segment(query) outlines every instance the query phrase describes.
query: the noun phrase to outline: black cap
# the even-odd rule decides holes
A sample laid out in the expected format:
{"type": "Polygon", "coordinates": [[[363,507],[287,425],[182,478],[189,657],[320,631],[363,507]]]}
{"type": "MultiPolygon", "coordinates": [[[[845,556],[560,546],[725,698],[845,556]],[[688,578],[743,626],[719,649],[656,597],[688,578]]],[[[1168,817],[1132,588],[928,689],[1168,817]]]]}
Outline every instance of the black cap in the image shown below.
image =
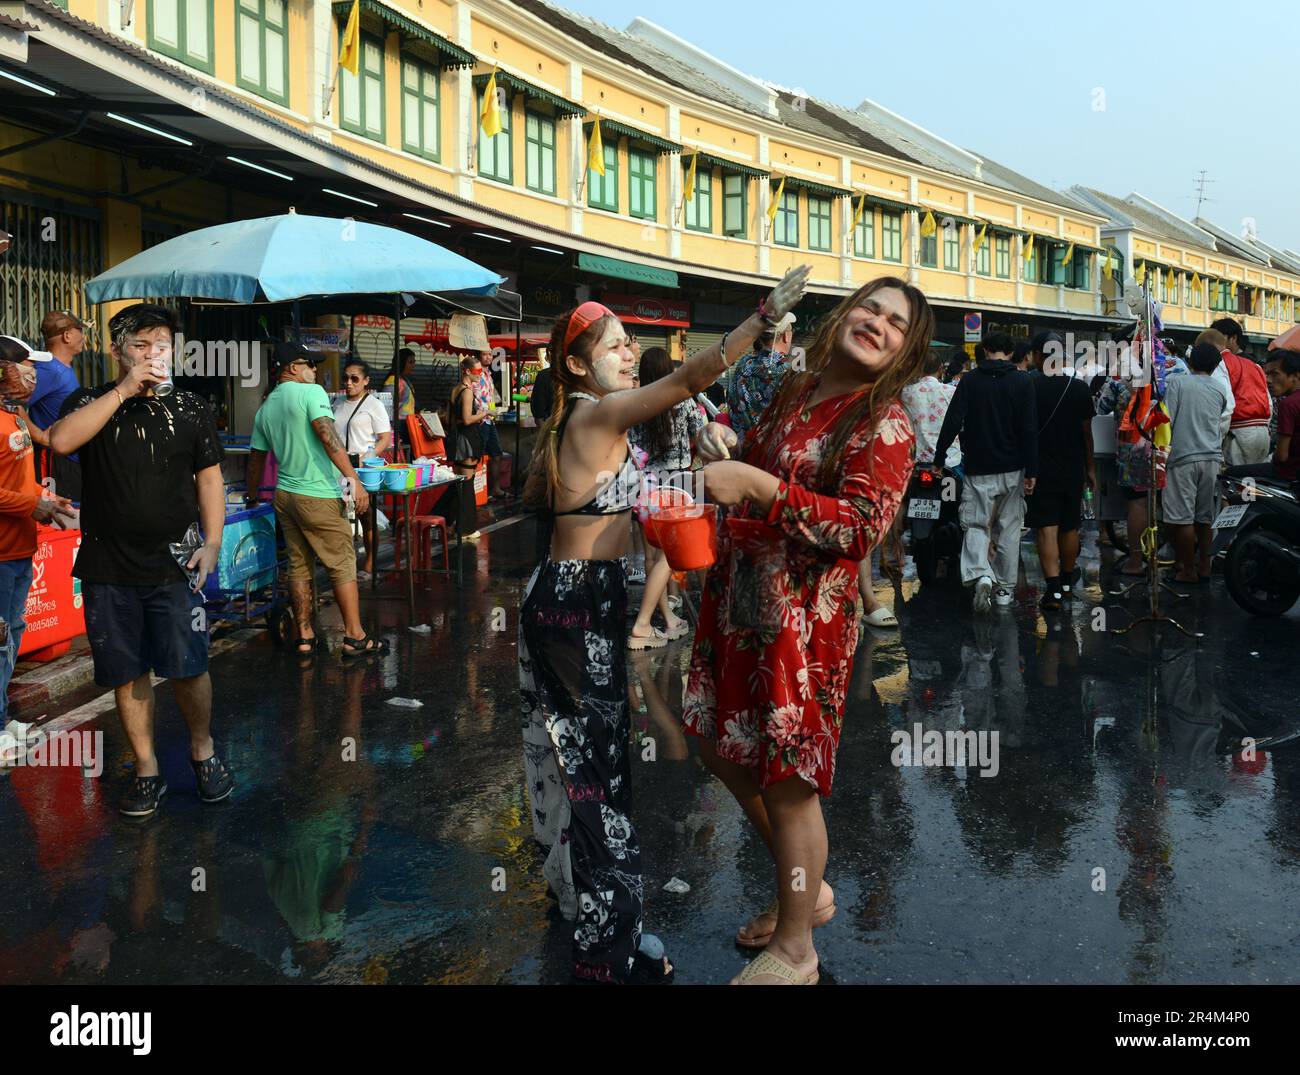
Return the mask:
{"type": "Polygon", "coordinates": [[[275,341],[270,361],[270,368],[278,371],[297,361],[305,361],[314,367],[321,362],[321,357],[307,351],[299,344],[286,341],[275,341]]]}

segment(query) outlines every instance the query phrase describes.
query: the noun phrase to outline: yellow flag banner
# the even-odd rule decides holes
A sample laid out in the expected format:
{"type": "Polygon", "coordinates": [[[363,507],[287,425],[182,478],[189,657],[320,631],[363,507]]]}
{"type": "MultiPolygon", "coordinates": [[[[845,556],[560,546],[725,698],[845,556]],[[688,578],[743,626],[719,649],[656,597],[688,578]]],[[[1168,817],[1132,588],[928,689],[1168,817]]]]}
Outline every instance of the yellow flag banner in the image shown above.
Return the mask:
{"type": "Polygon", "coordinates": [[[1075,245],[1072,241],[1068,246],[1062,262],[1063,265],[1071,264],[1074,256],[1075,245]]]}
{"type": "Polygon", "coordinates": [[[865,193],[859,197],[857,206],[853,214],[852,221],[850,228],[851,233],[856,229],[864,214],[865,208],[865,193]]]}
{"type": "Polygon", "coordinates": [[[359,33],[359,0],[354,0],[346,25],[339,53],[338,66],[354,76],[358,75],[360,46],[359,33]]]}
{"type": "Polygon", "coordinates": [[[684,185],[684,201],[689,201],[693,200],[695,192],[696,176],[698,157],[698,151],[692,154],[690,165],[686,177],[684,185]]]}
{"type": "Polygon", "coordinates": [[[1145,262],[1139,262],[1136,267],[1135,272],[1135,277],[1139,286],[1144,286],[1147,274],[1147,268],[1145,262]]]}
{"type": "Polygon", "coordinates": [[[1022,239],[1022,257],[1025,263],[1028,263],[1034,255],[1034,235],[1030,233],[1022,239]]]}
{"type": "Polygon", "coordinates": [[[1175,289],[1175,277],[1172,269],[1167,269],[1167,270],[1164,280],[1166,292],[1171,294],[1175,289]]]}
{"type": "Polygon", "coordinates": [[[599,117],[597,117],[592,126],[588,144],[587,165],[589,170],[603,177],[606,175],[602,136],[599,117]]]}
{"type": "Polygon", "coordinates": [[[1114,264],[1112,252],[1107,250],[1104,256],[1101,267],[1102,275],[1108,280],[1113,279],[1114,264]]]}
{"type": "Polygon", "coordinates": [[[777,213],[783,196],[785,184],[785,177],[782,176],[775,194],[771,198],[771,203],[767,211],[767,215],[770,226],[774,226],[777,213]]]}
{"type": "Polygon", "coordinates": [[[1231,301],[1235,304],[1238,300],[1238,284],[1236,281],[1232,281],[1230,285],[1230,290],[1229,292],[1231,301]]]}
{"type": "Polygon", "coordinates": [[[973,252],[977,254],[985,241],[988,225],[984,224],[980,229],[975,238],[973,245],[973,252]]]}
{"type": "Polygon", "coordinates": [[[932,211],[927,210],[920,227],[920,235],[923,237],[930,237],[936,235],[937,227],[932,211]]]}
{"type": "Polygon", "coordinates": [[[480,117],[480,122],[483,133],[489,137],[495,137],[503,130],[497,94],[496,73],[495,67],[484,89],[480,117]]]}

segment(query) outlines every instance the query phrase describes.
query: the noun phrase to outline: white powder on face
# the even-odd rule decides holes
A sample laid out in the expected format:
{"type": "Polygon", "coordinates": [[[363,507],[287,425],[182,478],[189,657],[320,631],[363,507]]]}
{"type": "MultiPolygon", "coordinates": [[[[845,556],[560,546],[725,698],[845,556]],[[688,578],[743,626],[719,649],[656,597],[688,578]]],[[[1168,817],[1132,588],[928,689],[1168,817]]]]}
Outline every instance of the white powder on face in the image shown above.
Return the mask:
{"type": "Polygon", "coordinates": [[[592,362],[593,376],[599,386],[606,391],[615,391],[626,386],[621,382],[625,379],[620,375],[620,370],[623,365],[623,356],[618,352],[624,336],[621,324],[608,328],[599,347],[607,351],[592,362]]]}

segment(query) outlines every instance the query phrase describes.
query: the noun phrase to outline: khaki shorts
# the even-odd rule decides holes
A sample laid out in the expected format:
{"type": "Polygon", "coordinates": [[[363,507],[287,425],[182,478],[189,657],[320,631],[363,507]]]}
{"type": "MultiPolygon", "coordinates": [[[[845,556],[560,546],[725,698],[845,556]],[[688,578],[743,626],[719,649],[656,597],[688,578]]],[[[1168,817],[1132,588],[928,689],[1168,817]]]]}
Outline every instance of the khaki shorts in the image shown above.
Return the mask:
{"type": "Polygon", "coordinates": [[[1217,483],[1220,464],[1217,459],[1202,459],[1168,466],[1166,472],[1167,480],[1162,503],[1165,522],[1175,525],[1211,524],[1216,516],[1217,483]]]}
{"type": "Polygon", "coordinates": [[[289,580],[295,582],[310,581],[314,573],[314,561],[318,558],[324,565],[334,586],[356,581],[356,557],[351,523],[347,520],[343,499],[314,497],[278,490],[274,494],[274,507],[286,542],[289,580]]]}

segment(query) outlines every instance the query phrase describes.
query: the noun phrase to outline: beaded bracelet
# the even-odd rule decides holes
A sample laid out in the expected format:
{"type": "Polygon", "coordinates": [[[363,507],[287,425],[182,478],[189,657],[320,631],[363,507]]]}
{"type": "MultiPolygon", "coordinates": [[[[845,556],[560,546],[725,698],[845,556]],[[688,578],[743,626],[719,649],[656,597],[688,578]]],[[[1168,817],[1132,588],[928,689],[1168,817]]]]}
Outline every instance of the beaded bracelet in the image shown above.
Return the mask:
{"type": "Polygon", "coordinates": [[[766,326],[773,327],[778,323],[776,319],[771,317],[768,313],[766,299],[760,300],[756,313],[759,318],[766,326]]]}

